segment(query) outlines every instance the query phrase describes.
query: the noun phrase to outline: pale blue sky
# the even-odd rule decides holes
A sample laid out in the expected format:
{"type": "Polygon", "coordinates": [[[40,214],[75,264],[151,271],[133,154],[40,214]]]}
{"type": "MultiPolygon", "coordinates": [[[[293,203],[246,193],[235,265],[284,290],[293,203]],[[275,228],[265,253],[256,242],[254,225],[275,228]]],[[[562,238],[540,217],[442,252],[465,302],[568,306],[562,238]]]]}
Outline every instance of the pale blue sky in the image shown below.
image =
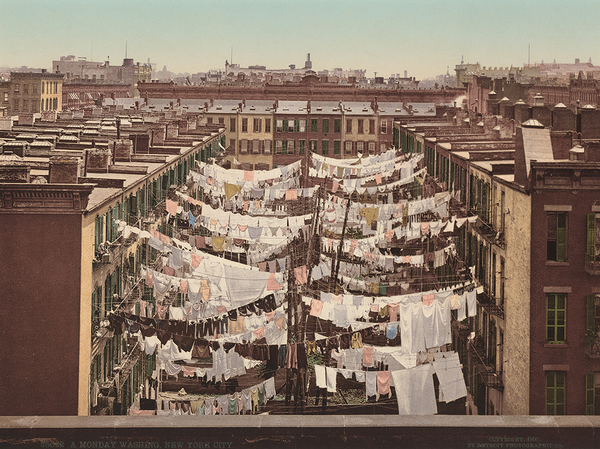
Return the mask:
{"type": "Polygon", "coordinates": [[[527,61],[529,43],[531,47],[531,62],[573,62],[576,57],[600,65],[600,0],[495,0],[342,0],[173,0],[169,1],[149,0],[0,0],[0,15],[3,19],[0,31],[0,66],[22,66],[51,68],[51,61],[70,54],[100,61],[110,57],[111,64],[120,65],[125,55],[125,41],[128,47],[128,57],[141,62],[151,61],[172,71],[193,73],[224,67],[225,60],[230,58],[233,44],[233,62],[242,65],[265,65],[270,68],[286,68],[290,63],[302,67],[309,51],[315,70],[340,68],[367,69],[367,76],[407,72],[420,79],[445,73],[448,65],[451,73],[464,54],[464,61],[490,66],[520,66],[527,61]]]}

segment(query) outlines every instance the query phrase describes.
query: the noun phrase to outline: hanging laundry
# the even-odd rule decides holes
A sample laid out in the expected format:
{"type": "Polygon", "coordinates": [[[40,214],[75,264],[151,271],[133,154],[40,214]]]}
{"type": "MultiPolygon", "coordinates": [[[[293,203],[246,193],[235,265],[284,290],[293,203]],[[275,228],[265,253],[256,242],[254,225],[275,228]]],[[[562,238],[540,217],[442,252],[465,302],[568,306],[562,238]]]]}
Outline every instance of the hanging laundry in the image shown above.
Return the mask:
{"type": "Polygon", "coordinates": [[[375,208],[371,207],[369,208],[362,208],[358,211],[360,216],[365,218],[367,225],[371,225],[372,220],[376,220],[379,214],[379,208],[377,207],[375,208]]]}
{"type": "Polygon", "coordinates": [[[302,285],[307,283],[307,276],[306,265],[304,265],[294,269],[295,275],[295,279],[296,285],[302,285]]]}
{"type": "Polygon", "coordinates": [[[225,242],[226,236],[213,236],[212,239],[212,246],[214,251],[217,252],[223,252],[225,247],[225,242]]]}
{"type": "Polygon", "coordinates": [[[166,199],[166,211],[170,214],[174,216],[177,215],[177,209],[178,203],[175,201],[171,201],[173,200],[166,199]]]}
{"type": "Polygon", "coordinates": [[[236,184],[224,183],[224,187],[225,193],[227,200],[230,200],[232,197],[241,192],[242,187],[241,186],[236,184]]]}
{"type": "Polygon", "coordinates": [[[386,395],[391,395],[391,371],[377,371],[377,393],[379,396],[386,395]]]}

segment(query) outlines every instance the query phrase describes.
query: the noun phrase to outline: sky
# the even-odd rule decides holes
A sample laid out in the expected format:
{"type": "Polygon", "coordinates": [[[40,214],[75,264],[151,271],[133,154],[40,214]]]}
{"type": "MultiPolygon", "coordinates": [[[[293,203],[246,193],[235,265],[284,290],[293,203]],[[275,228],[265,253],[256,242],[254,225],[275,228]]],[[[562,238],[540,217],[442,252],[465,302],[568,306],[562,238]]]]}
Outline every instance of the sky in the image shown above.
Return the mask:
{"type": "Polygon", "coordinates": [[[0,0],[3,22],[0,32],[0,67],[52,68],[52,61],[68,54],[120,66],[126,54],[136,62],[152,62],[173,72],[204,72],[210,69],[224,69],[225,59],[242,66],[263,65],[272,68],[303,67],[308,52],[315,71],[337,68],[366,70],[367,77],[406,73],[420,80],[453,71],[456,64],[478,62],[483,66],[520,66],[528,62],[573,62],[577,58],[600,65],[600,0],[476,0],[161,0],[0,0]]]}

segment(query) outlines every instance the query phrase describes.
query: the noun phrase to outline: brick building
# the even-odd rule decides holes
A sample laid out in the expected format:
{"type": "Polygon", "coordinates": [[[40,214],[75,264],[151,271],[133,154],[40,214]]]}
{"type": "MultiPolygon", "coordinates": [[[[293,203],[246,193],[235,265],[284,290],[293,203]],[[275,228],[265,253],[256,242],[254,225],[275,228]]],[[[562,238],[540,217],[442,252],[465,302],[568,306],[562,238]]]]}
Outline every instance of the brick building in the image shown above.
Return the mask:
{"type": "MultiPolygon", "coordinates": [[[[456,201],[455,206],[478,216],[478,221],[456,237],[457,251],[484,289],[477,297],[478,316],[454,323],[456,349],[469,356],[464,368],[472,401],[479,414],[598,414],[596,377],[600,371],[600,343],[596,295],[598,291],[596,253],[596,224],[599,160],[595,140],[574,140],[575,132],[566,130],[570,123],[583,122],[584,110],[581,119],[573,120],[574,113],[562,106],[549,117],[560,131],[552,131],[536,120],[515,123],[512,119],[482,116],[462,110],[445,123],[396,124],[399,143],[404,151],[424,151],[429,175],[433,177],[433,189],[450,187],[456,201]]],[[[591,137],[593,126],[582,127],[591,137]]]]}
{"type": "Polygon", "coordinates": [[[58,111],[62,110],[62,102],[63,75],[49,73],[44,70],[41,72],[12,72],[10,81],[0,83],[0,105],[6,108],[6,115],[13,115],[37,113],[44,111],[58,111]]]}
{"type": "MultiPolygon", "coordinates": [[[[134,340],[107,325],[112,312],[119,305],[139,314],[140,300],[151,301],[139,280],[139,266],[152,262],[150,251],[142,241],[123,234],[123,225],[169,233],[164,218],[165,202],[172,186],[184,184],[188,173],[195,163],[215,155],[219,144],[224,142],[224,129],[188,126],[197,116],[185,116],[186,127],[180,125],[184,118],[165,117],[164,113],[146,114],[143,118],[139,111],[128,111],[130,127],[121,129],[117,138],[108,127],[98,127],[101,131],[89,136],[84,132],[97,126],[78,117],[51,124],[37,121],[34,125],[3,132],[0,178],[0,265],[7,275],[0,278],[4,312],[0,318],[0,334],[5,344],[0,351],[0,368],[3,380],[0,386],[0,415],[64,415],[125,414],[146,381],[153,385],[154,356],[146,356],[134,340]],[[151,120],[177,124],[176,131],[151,144],[151,120]],[[82,139],[62,141],[68,130],[78,130],[82,139]],[[16,139],[24,133],[32,139],[16,139]]],[[[108,107],[100,118],[106,121],[116,121],[108,107]]]]}

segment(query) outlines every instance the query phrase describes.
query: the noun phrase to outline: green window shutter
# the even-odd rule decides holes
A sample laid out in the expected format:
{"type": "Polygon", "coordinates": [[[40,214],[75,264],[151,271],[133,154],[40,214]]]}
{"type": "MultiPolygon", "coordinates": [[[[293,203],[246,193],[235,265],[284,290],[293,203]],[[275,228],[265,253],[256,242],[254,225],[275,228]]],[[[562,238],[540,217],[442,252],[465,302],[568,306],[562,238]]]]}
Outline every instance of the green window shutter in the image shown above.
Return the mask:
{"type": "Polygon", "coordinates": [[[325,140],[323,140],[322,143],[322,154],[324,155],[328,154],[328,145],[329,141],[325,140]]]}
{"type": "Polygon", "coordinates": [[[590,213],[587,217],[587,262],[594,262],[595,258],[596,246],[596,213],[590,213]]]}
{"type": "Polygon", "coordinates": [[[591,294],[586,296],[586,345],[590,346],[594,343],[596,331],[595,314],[596,310],[595,303],[595,294],[591,294]]]}
{"type": "Polygon", "coordinates": [[[146,189],[145,187],[140,190],[140,212],[142,217],[145,217],[146,213],[146,189]]]}
{"type": "Polygon", "coordinates": [[[102,217],[99,217],[99,243],[102,243],[104,240],[104,216],[100,216],[102,217]]]}
{"type": "Polygon", "coordinates": [[[95,221],[95,225],[94,244],[94,252],[97,252],[98,250],[99,238],[99,217],[96,217],[95,221]]]}
{"type": "Polygon", "coordinates": [[[117,209],[116,208],[111,211],[111,218],[112,230],[111,241],[112,241],[116,240],[117,236],[117,227],[118,227],[116,222],[117,216],[116,218],[117,213],[117,209]]]}
{"type": "Polygon", "coordinates": [[[334,154],[340,154],[341,150],[340,149],[340,142],[339,140],[335,140],[334,143],[334,154]]]}
{"type": "Polygon", "coordinates": [[[341,131],[341,119],[334,119],[334,132],[336,133],[340,133],[341,131]]]}
{"type": "Polygon", "coordinates": [[[567,258],[567,213],[557,213],[557,260],[559,262],[566,262],[567,258]]]}
{"type": "Polygon", "coordinates": [[[305,153],[305,140],[299,140],[299,154],[304,155],[305,153]]]}
{"type": "Polygon", "coordinates": [[[329,119],[323,119],[323,123],[322,121],[323,127],[323,133],[328,133],[329,131],[329,119]]]}
{"type": "Polygon", "coordinates": [[[586,373],[585,377],[586,391],[586,408],[585,415],[595,415],[595,372],[586,373]]]}

